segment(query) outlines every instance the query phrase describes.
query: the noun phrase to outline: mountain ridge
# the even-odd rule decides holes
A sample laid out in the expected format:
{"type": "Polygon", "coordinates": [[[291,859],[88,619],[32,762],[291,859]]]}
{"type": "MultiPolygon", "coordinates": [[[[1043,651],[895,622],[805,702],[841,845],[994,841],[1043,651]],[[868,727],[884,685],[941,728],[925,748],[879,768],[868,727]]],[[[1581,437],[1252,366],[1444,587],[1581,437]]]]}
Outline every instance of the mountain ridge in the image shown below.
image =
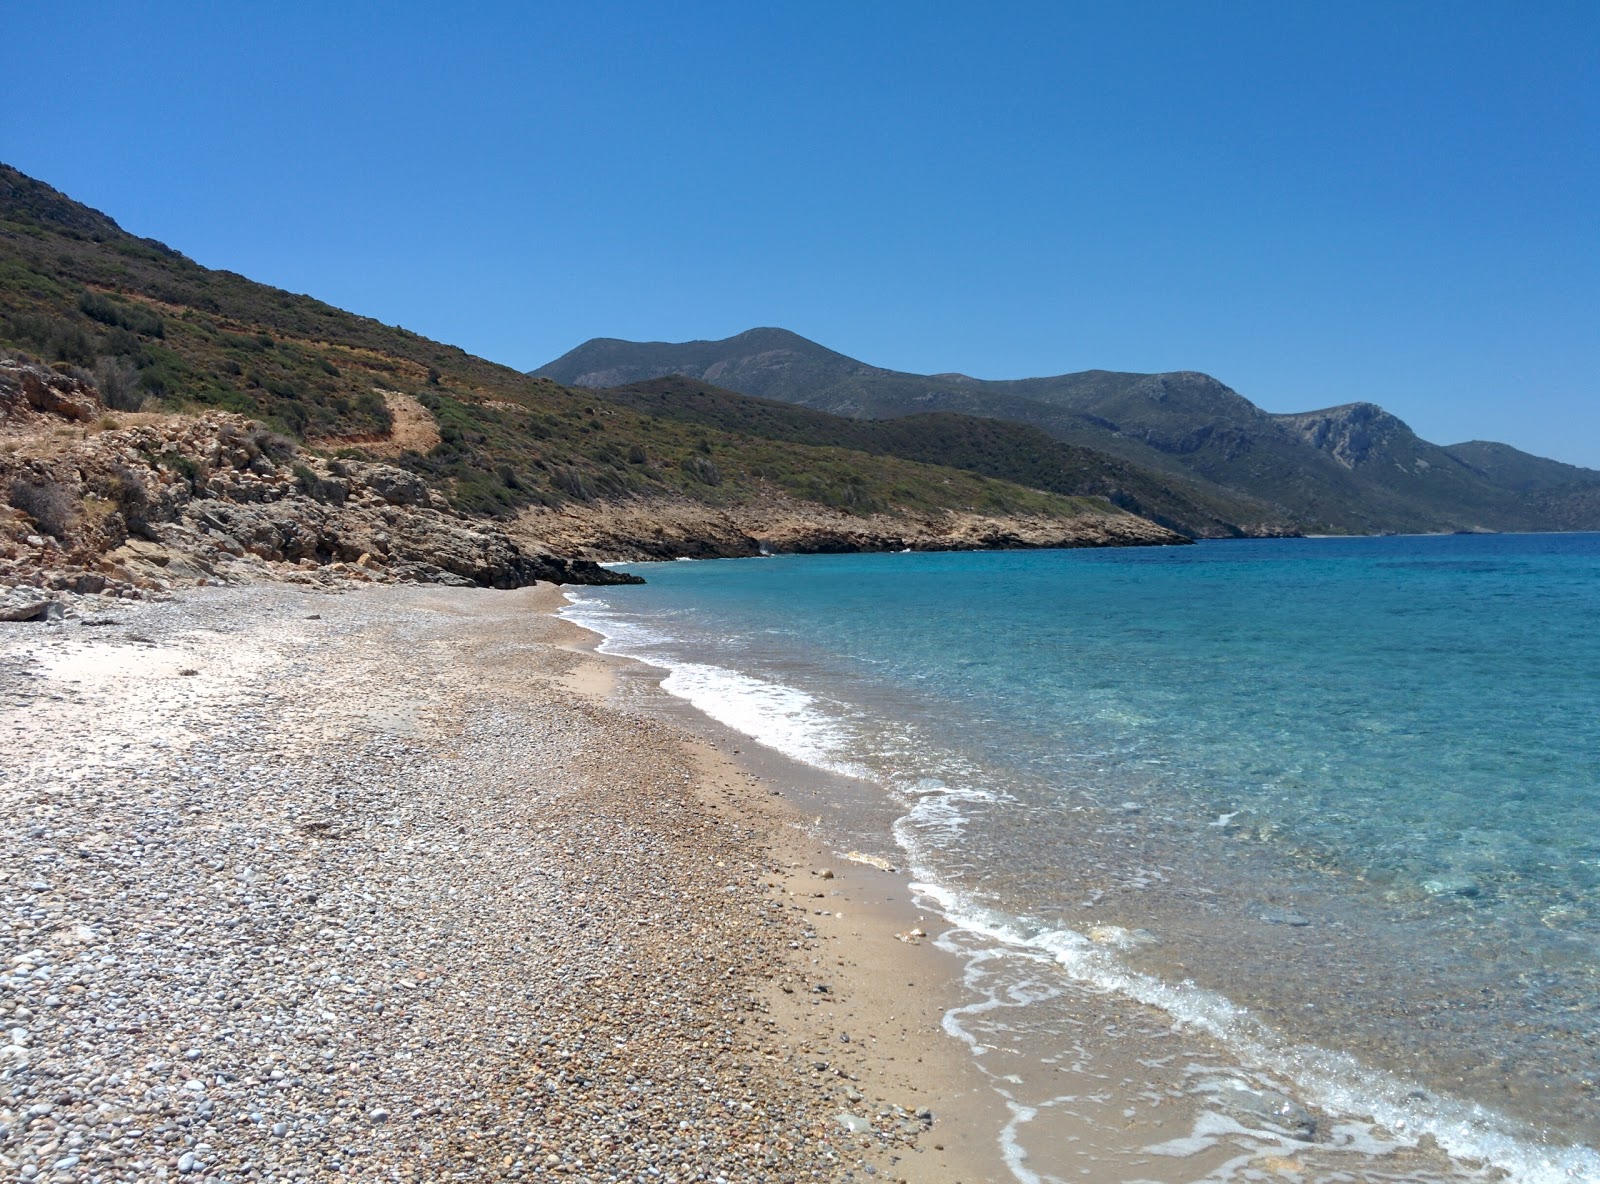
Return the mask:
{"type": "Polygon", "coordinates": [[[1600,473],[1538,458],[1503,445],[1472,443],[1448,448],[1422,440],[1401,418],[1365,400],[1307,412],[1269,413],[1213,376],[1192,370],[1149,374],[1104,370],[991,381],[959,374],[921,375],[878,368],[783,329],[761,327],[717,341],[635,343],[616,338],[592,339],[531,373],[581,387],[624,386],[675,373],[744,393],[859,419],[886,420],[935,410],[1030,425],[1059,441],[1119,459],[1151,474],[1184,479],[1205,496],[1250,502],[1291,527],[1317,533],[1375,533],[1406,531],[1600,529],[1589,488],[1600,473]]]}
{"type": "Polygon", "coordinates": [[[768,439],[824,442],[866,453],[941,464],[1070,496],[1087,494],[1106,497],[1112,503],[1159,524],[1199,538],[1245,537],[1286,533],[1268,507],[1245,499],[1218,499],[1182,477],[1151,473],[1111,456],[1059,441],[1028,425],[945,412],[919,412],[888,420],[851,419],[788,403],[738,393],[677,375],[597,390],[596,397],[664,418],[722,428],[768,439]]]}

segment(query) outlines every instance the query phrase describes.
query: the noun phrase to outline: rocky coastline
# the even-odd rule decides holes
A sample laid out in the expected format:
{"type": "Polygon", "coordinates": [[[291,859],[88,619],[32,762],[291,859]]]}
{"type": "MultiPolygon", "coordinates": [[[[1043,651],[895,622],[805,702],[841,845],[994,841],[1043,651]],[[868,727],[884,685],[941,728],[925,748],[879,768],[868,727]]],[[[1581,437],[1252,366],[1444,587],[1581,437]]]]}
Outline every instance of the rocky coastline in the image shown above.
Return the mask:
{"type": "Polygon", "coordinates": [[[626,560],[749,556],[773,552],[871,551],[1182,544],[1186,537],[1108,506],[1067,519],[954,512],[853,514],[777,496],[756,505],[714,506],[683,501],[613,501],[525,511],[512,522],[464,516],[419,475],[386,461],[322,456],[238,415],[215,411],[199,415],[110,412],[83,377],[27,362],[0,360],[0,584],[26,589],[132,599],[187,586],[272,580],[326,587],[365,583],[420,583],[509,589],[536,583],[601,584],[637,581],[602,564],[626,560]]]}
{"type": "Polygon", "coordinates": [[[0,581],[62,591],[136,597],[176,586],[272,579],[303,583],[405,582],[512,588],[542,580],[559,583],[617,583],[632,579],[588,562],[522,549],[496,523],[463,517],[418,476],[391,464],[321,457],[241,416],[215,411],[198,416],[108,412],[94,388],[78,378],[40,366],[0,362],[0,493],[0,581]]]}
{"type": "Polygon", "coordinates": [[[8,751],[0,814],[11,841],[0,854],[0,1175],[29,1182],[566,1179],[947,1181],[984,1178],[996,1119],[956,1080],[971,1069],[942,1031],[939,991],[882,995],[876,981],[935,982],[952,971],[939,950],[918,948],[921,923],[886,866],[845,871],[784,796],[696,736],[608,697],[615,662],[586,652],[581,631],[554,618],[558,584],[629,581],[602,561],[803,551],[1158,544],[1188,541],[1126,514],[1030,519],[976,514],[852,515],[779,499],[757,508],[645,503],[570,506],[502,523],[464,517],[414,473],[382,461],[321,457],[239,416],[111,413],[81,376],[0,360],[0,724],[8,751]]]}
{"type": "Polygon", "coordinates": [[[1068,519],[959,512],[854,514],[776,497],[760,505],[719,507],[687,502],[630,503],[524,511],[512,529],[521,538],[538,539],[568,555],[599,561],[645,561],[684,558],[739,558],[778,553],[797,554],[914,551],[1005,550],[1056,548],[1189,545],[1189,538],[1131,514],[1091,511],[1068,519]]]}

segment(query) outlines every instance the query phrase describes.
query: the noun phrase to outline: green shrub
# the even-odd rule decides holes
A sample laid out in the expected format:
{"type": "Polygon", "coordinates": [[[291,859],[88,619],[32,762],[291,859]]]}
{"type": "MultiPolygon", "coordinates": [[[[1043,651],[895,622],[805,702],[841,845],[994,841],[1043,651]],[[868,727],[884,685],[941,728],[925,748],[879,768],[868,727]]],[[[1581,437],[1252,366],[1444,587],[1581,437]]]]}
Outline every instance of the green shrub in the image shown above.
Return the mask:
{"type": "Polygon", "coordinates": [[[165,337],[165,329],[163,319],[150,309],[111,298],[100,293],[86,290],[80,297],[78,304],[79,310],[92,319],[111,327],[119,327],[144,336],[165,337]]]}
{"type": "Polygon", "coordinates": [[[310,413],[298,402],[286,400],[274,407],[275,416],[287,426],[292,433],[303,436],[305,430],[311,421],[310,413]]]}
{"type": "Polygon", "coordinates": [[[96,360],[92,380],[99,392],[102,400],[109,409],[123,411],[138,411],[144,405],[145,393],[141,388],[140,374],[131,361],[124,357],[104,356],[96,360]]]}
{"type": "Polygon", "coordinates": [[[260,385],[270,393],[282,398],[297,401],[303,399],[304,395],[300,387],[291,380],[278,376],[270,375],[264,377],[260,385]]]}
{"type": "Polygon", "coordinates": [[[0,333],[14,342],[32,347],[47,361],[62,361],[85,367],[93,365],[96,352],[93,340],[81,325],[55,317],[22,313],[9,315],[0,325],[0,333]]]}

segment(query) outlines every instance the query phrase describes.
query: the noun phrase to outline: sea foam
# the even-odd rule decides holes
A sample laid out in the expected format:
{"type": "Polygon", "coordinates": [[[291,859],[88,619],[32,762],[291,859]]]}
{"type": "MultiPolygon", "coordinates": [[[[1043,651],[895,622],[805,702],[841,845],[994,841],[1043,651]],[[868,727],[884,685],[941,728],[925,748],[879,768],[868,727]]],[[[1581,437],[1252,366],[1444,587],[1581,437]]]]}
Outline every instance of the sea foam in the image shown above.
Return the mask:
{"type": "MultiPolygon", "coordinates": [[[[1504,611],[1530,593],[1508,577],[1463,584],[1450,559],[1461,548],[1529,549],[1515,540],[1336,540],[1187,548],[1180,552],[967,557],[881,556],[672,565],[645,571],[661,587],[604,592],[650,613],[621,611],[588,592],[564,615],[607,636],[604,646],[666,668],[665,688],[760,743],[825,769],[872,777],[904,805],[895,830],[922,901],[955,926],[943,943],[969,961],[980,998],[946,1017],[951,1034],[981,1044],[965,1023],[1008,1007],[1051,1007],[1048,970],[1080,989],[1137,1001],[1171,1016],[1171,1030],[1221,1042],[1250,1071],[1289,1083],[1298,1098],[1327,1112],[1338,1147],[1376,1157],[1430,1135],[1460,1159],[1487,1162],[1530,1184],[1600,1180],[1595,1149],[1541,1141],[1539,1132],[1438,1088],[1284,1036],[1221,992],[1134,971],[1117,946],[1060,920],[1080,896],[1060,897],[1080,834],[1194,834],[1196,850],[1294,848],[1394,885],[1380,901],[1357,901],[1348,910],[1430,899],[1430,918],[1472,908],[1560,968],[1585,957],[1596,892],[1591,801],[1572,776],[1592,756],[1593,642],[1558,626],[1593,617],[1593,557],[1555,555],[1544,597],[1521,614],[1504,611]],[[986,896],[976,889],[1016,844],[1036,859],[1053,843],[1062,873],[986,896]],[[1486,685],[1513,703],[1454,746],[1447,737],[1492,699],[1486,685]],[[1382,561],[1395,549],[1423,557],[1403,577],[1382,561]],[[1500,732],[1519,738],[1508,754],[1470,748],[1500,732]],[[1488,769],[1518,793],[1477,793],[1488,769]],[[1480,888],[1476,895],[1425,888],[1459,881],[1480,888]],[[1521,664],[1496,665],[1506,645],[1521,664]]],[[[1017,1180],[1040,1178],[1026,1147],[1048,1101],[1013,1108],[1002,1151],[1017,1180]]],[[[1150,1152],[1181,1157],[1241,1136],[1218,1117],[1150,1152]]],[[[1372,964],[1375,983],[1408,969],[1372,964]]],[[[1488,924],[1450,934],[1502,933],[1488,924]]]]}

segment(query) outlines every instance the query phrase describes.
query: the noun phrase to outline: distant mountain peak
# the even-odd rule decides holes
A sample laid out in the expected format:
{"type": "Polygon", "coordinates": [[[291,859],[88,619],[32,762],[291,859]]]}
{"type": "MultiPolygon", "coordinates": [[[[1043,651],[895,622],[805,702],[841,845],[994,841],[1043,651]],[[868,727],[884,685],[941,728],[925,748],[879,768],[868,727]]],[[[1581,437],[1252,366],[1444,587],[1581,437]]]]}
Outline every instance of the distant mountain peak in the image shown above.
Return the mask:
{"type": "Polygon", "coordinates": [[[569,386],[605,388],[677,374],[738,389],[743,374],[754,371],[811,375],[819,371],[831,374],[867,374],[878,370],[784,328],[766,326],[752,328],[724,339],[677,342],[632,342],[611,338],[594,338],[532,373],[569,386]]]}
{"type": "Polygon", "coordinates": [[[730,344],[736,342],[766,347],[792,348],[829,353],[833,352],[825,347],[792,331],[780,327],[762,326],[745,330],[717,344],[730,344]]]}
{"type": "Polygon", "coordinates": [[[1445,451],[1487,478],[1505,487],[1525,493],[1531,493],[1566,487],[1600,485],[1600,471],[1590,469],[1532,455],[1503,443],[1474,440],[1447,446],[1445,451]]]}
{"type": "Polygon", "coordinates": [[[1421,442],[1409,426],[1397,417],[1373,403],[1360,401],[1323,410],[1275,416],[1277,420],[1296,432],[1307,444],[1331,456],[1346,469],[1355,470],[1380,457],[1390,459],[1397,443],[1413,451],[1421,442]]]}

